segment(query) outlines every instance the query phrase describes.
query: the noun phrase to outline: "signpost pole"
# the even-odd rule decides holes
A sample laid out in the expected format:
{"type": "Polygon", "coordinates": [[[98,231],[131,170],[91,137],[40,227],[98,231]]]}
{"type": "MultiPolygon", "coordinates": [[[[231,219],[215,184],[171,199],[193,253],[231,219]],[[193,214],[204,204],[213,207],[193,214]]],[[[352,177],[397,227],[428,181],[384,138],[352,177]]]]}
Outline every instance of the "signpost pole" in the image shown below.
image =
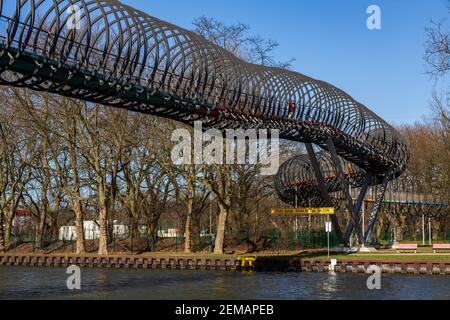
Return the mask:
{"type": "Polygon", "coordinates": [[[365,209],[366,203],[364,199],[362,206],[362,233],[365,234],[365,209]]]}
{"type": "Polygon", "coordinates": [[[327,216],[327,240],[328,254],[328,258],[330,258],[330,233],[331,231],[330,218],[331,217],[327,216]]]}
{"type": "Polygon", "coordinates": [[[429,244],[431,247],[432,243],[432,230],[431,217],[429,217],[429,223],[428,221],[429,227],[429,244]]]}
{"type": "Polygon", "coordinates": [[[422,232],[423,244],[425,247],[426,242],[425,237],[425,216],[423,213],[422,218],[422,232]]]}
{"type": "MultiPolygon", "coordinates": [[[[295,234],[294,238],[297,239],[298,225],[298,217],[296,214],[295,219],[295,234]]],[[[295,207],[297,210],[298,206],[298,186],[296,186],[295,203],[295,207]]]]}

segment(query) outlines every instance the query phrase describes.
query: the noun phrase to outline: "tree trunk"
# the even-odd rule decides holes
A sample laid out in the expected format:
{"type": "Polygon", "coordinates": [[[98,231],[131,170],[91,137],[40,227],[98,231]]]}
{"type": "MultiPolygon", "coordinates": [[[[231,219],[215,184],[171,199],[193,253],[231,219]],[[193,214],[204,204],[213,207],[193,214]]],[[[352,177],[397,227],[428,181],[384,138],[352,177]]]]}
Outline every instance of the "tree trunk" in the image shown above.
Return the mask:
{"type": "Polygon", "coordinates": [[[158,235],[157,226],[149,219],[147,219],[147,236],[150,241],[148,244],[149,249],[152,251],[154,251],[155,246],[158,239],[158,235]]]}
{"type": "Polygon", "coordinates": [[[98,255],[108,255],[107,226],[107,201],[105,188],[103,180],[101,177],[98,177],[98,184],[99,218],[99,244],[98,255]]]}
{"type": "Polygon", "coordinates": [[[37,249],[41,249],[43,246],[44,235],[45,229],[45,223],[47,215],[47,209],[45,204],[44,204],[40,211],[39,222],[38,230],[36,236],[36,247],[37,249]]]}
{"type": "Polygon", "coordinates": [[[415,218],[411,224],[412,232],[412,239],[415,243],[417,240],[417,229],[416,220],[415,218]]]}
{"type": "Polygon", "coordinates": [[[106,255],[108,254],[107,241],[107,212],[106,208],[101,208],[99,212],[99,223],[100,227],[99,234],[99,245],[98,254],[101,255],[106,255]]]}
{"type": "Polygon", "coordinates": [[[14,212],[9,212],[9,213],[6,219],[6,223],[4,229],[4,238],[5,246],[8,247],[11,243],[12,230],[12,226],[14,218],[14,212]]]}
{"type": "Polygon", "coordinates": [[[4,252],[5,250],[5,244],[4,229],[3,227],[4,223],[4,219],[3,212],[0,212],[0,250],[4,252]]]}
{"type": "Polygon", "coordinates": [[[403,224],[399,221],[397,221],[395,232],[396,232],[396,238],[398,242],[402,242],[404,238],[404,233],[403,224]]]}
{"type": "Polygon", "coordinates": [[[112,210],[108,210],[109,215],[108,213],[107,225],[112,226],[109,228],[107,228],[107,242],[110,244],[114,242],[115,240],[114,227],[115,215],[113,211],[112,210]]]}
{"type": "Polygon", "coordinates": [[[101,255],[106,255],[108,254],[107,243],[107,226],[106,228],[107,216],[106,209],[101,209],[99,213],[99,222],[100,226],[99,241],[99,245],[98,254],[101,255]]]}
{"type": "Polygon", "coordinates": [[[47,143],[44,142],[41,158],[43,167],[43,181],[41,187],[41,202],[42,206],[40,209],[39,221],[39,225],[36,240],[36,248],[41,249],[43,245],[45,230],[45,225],[49,208],[48,191],[51,183],[51,179],[49,169],[49,164],[46,153],[48,149],[47,143]]]}
{"type": "Polygon", "coordinates": [[[376,225],[374,233],[375,235],[375,242],[381,242],[380,240],[382,231],[383,231],[384,226],[383,219],[379,219],[379,220],[376,225]]]}
{"type": "Polygon", "coordinates": [[[398,242],[402,242],[404,239],[404,231],[406,219],[406,217],[404,213],[400,207],[397,208],[397,211],[395,217],[394,223],[396,235],[396,238],[398,242]]]}
{"type": "Polygon", "coordinates": [[[192,238],[191,231],[192,217],[193,205],[194,199],[188,199],[186,204],[187,208],[187,213],[185,229],[185,253],[191,253],[192,251],[192,238]]]}
{"type": "Polygon", "coordinates": [[[78,199],[76,199],[74,205],[75,218],[76,234],[76,253],[78,254],[82,254],[86,253],[86,250],[84,236],[84,229],[83,214],[82,212],[80,203],[78,199]]]}
{"type": "Polygon", "coordinates": [[[84,218],[80,198],[81,198],[80,189],[80,181],[78,173],[77,155],[75,149],[74,143],[70,143],[70,160],[72,168],[74,172],[73,179],[73,188],[71,191],[72,197],[71,195],[72,204],[74,211],[75,215],[76,237],[76,254],[82,254],[86,253],[85,239],[84,228],[84,218]]]}
{"type": "Polygon", "coordinates": [[[219,255],[224,253],[224,242],[225,234],[226,222],[228,217],[229,211],[230,210],[223,205],[219,203],[219,215],[217,229],[215,243],[214,254],[219,254],[219,255]]]}

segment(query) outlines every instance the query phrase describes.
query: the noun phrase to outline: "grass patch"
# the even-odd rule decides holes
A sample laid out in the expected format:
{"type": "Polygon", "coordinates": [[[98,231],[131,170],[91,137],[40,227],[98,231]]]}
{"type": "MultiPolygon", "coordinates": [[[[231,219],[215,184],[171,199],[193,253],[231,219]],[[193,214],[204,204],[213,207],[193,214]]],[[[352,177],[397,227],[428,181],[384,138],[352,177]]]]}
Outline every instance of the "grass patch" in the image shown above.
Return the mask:
{"type": "MultiPolygon", "coordinates": [[[[395,260],[396,261],[402,261],[409,262],[407,261],[421,262],[450,261],[450,255],[430,255],[410,254],[388,255],[360,254],[353,254],[351,255],[331,255],[331,258],[334,259],[348,261],[374,261],[378,262],[395,260]]],[[[320,256],[314,257],[314,259],[323,260],[327,260],[331,259],[327,257],[327,255],[320,256]]]]}
{"type": "MultiPolygon", "coordinates": [[[[262,260],[267,259],[281,260],[298,259],[323,260],[336,259],[342,261],[371,261],[375,262],[384,261],[406,261],[428,262],[441,261],[450,262],[450,253],[433,254],[431,248],[419,248],[418,254],[408,253],[397,254],[395,250],[381,250],[375,253],[355,253],[351,254],[333,253],[328,258],[326,250],[294,251],[264,252],[254,254],[262,260]]],[[[125,252],[111,252],[107,257],[130,258],[151,258],[196,259],[234,259],[245,253],[240,253],[217,255],[209,253],[196,253],[188,254],[180,252],[166,252],[154,253],[132,254],[125,252]]],[[[58,253],[50,254],[38,253],[10,252],[3,255],[27,255],[47,257],[50,256],[61,256],[100,257],[95,253],[90,253],[81,255],[77,255],[72,253],[58,253]]]]}
{"type": "Polygon", "coordinates": [[[285,259],[294,258],[316,260],[324,260],[328,261],[331,259],[336,259],[339,261],[372,261],[376,262],[387,261],[403,261],[408,262],[412,261],[419,262],[430,262],[441,261],[450,262],[450,253],[433,254],[432,248],[420,248],[417,254],[411,253],[403,253],[399,254],[394,250],[381,250],[375,253],[354,253],[350,254],[336,253],[331,253],[329,258],[326,251],[322,250],[298,252],[286,252],[275,255],[267,254],[262,254],[258,255],[260,258],[265,259],[267,258],[285,260],[285,259]]]}

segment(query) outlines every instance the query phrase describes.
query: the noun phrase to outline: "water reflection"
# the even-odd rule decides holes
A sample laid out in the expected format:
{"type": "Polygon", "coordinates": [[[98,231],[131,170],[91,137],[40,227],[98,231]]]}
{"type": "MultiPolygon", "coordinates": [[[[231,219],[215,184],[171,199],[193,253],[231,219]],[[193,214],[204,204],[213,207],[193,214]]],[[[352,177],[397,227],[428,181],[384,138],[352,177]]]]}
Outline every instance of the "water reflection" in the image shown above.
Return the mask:
{"type": "Polygon", "coordinates": [[[123,270],[82,269],[82,291],[69,291],[66,286],[67,275],[64,269],[51,269],[0,267],[0,299],[159,299],[192,299],[196,300],[219,299],[241,300],[258,299],[422,299],[450,299],[450,277],[442,276],[424,276],[382,275],[382,290],[368,291],[366,284],[368,276],[363,274],[319,273],[250,273],[206,271],[123,270]]]}
{"type": "Polygon", "coordinates": [[[334,272],[329,272],[329,276],[327,280],[323,282],[323,290],[326,292],[331,294],[331,295],[336,292],[337,288],[337,274],[334,272]]]}

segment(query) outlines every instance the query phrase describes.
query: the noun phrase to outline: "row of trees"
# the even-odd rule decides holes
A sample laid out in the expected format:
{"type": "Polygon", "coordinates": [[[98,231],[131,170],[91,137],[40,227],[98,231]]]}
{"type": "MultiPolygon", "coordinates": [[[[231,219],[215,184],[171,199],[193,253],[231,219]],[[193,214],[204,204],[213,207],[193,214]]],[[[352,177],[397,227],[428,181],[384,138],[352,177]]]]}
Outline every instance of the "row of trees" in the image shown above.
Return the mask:
{"type": "MultiPolygon", "coordinates": [[[[449,118],[450,114],[449,103],[445,101],[445,96],[439,96],[436,92],[433,96],[432,111],[428,117],[421,122],[399,128],[400,132],[406,138],[411,149],[411,157],[408,169],[401,179],[405,180],[406,189],[421,196],[425,202],[450,202],[450,125],[449,118]]],[[[418,230],[422,228],[422,217],[412,207],[407,210],[396,210],[384,213],[379,222],[378,235],[382,231],[383,227],[387,227],[387,223],[395,227],[397,240],[401,241],[406,232],[410,233],[414,241],[418,230]]],[[[438,209],[444,213],[441,217],[432,219],[433,237],[443,239],[443,235],[447,232],[450,220],[450,209],[447,207],[438,209]]],[[[431,213],[422,207],[423,214],[427,217],[431,213]]]]}
{"type": "Polygon", "coordinates": [[[218,166],[173,165],[171,158],[172,146],[171,135],[177,124],[167,120],[145,116],[124,110],[112,109],[67,98],[17,89],[2,89],[0,98],[3,103],[0,122],[1,144],[0,181],[1,208],[0,242],[3,246],[11,242],[13,220],[18,209],[25,208],[31,211],[37,230],[36,244],[42,247],[44,235],[57,234],[59,227],[67,221],[74,220],[77,234],[77,252],[83,254],[86,250],[83,238],[83,221],[90,217],[99,222],[99,254],[107,254],[108,244],[112,239],[114,221],[127,222],[135,233],[139,225],[146,225],[150,236],[155,235],[161,216],[175,212],[184,223],[183,229],[186,235],[185,250],[190,253],[193,248],[192,240],[200,231],[202,214],[204,218],[212,198],[218,207],[216,238],[216,253],[222,253],[227,220],[232,217],[236,223],[231,227],[239,229],[234,233],[251,231],[254,217],[249,213],[269,212],[262,206],[268,194],[274,194],[269,180],[259,175],[259,166],[218,166]]]}
{"type": "MultiPolygon", "coordinates": [[[[433,22],[426,29],[427,38],[425,44],[425,51],[424,58],[426,70],[438,88],[443,84],[442,89],[437,89],[432,93],[430,107],[431,112],[423,121],[407,126],[403,126],[400,130],[407,140],[411,149],[411,160],[407,173],[412,177],[417,188],[417,192],[433,195],[439,195],[443,199],[450,199],[450,88],[449,84],[450,68],[450,21],[447,17],[433,22]]],[[[401,241],[404,230],[411,229],[414,238],[418,218],[410,215],[407,211],[399,211],[394,217],[397,227],[397,238],[401,241]]],[[[450,210],[447,209],[447,215],[440,221],[433,221],[433,228],[436,234],[445,230],[448,226],[450,210]]],[[[450,5],[447,10],[450,14],[450,5]]]]}

